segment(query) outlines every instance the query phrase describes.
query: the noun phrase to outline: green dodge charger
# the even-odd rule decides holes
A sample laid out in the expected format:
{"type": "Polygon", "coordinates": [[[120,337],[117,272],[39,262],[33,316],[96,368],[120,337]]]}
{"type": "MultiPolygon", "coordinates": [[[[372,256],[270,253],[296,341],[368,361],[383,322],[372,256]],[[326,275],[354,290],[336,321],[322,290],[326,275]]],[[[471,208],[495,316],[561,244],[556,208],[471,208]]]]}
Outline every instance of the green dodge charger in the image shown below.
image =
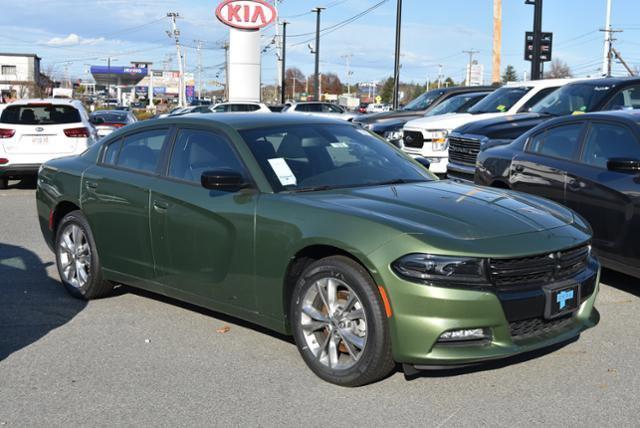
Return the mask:
{"type": "Polygon", "coordinates": [[[36,197],[41,229],[55,255],[62,284],[78,298],[93,299],[108,295],[116,283],[142,288],[253,322],[293,337],[301,355],[312,371],[325,380],[342,386],[359,386],[385,378],[400,363],[409,371],[476,364],[569,342],[600,319],[594,304],[599,286],[599,263],[591,253],[591,228],[575,213],[548,200],[507,191],[478,187],[436,178],[421,164],[367,131],[349,123],[295,115],[216,114],[180,117],[131,125],[107,137],[81,155],[49,161],[40,168],[36,197]]]}

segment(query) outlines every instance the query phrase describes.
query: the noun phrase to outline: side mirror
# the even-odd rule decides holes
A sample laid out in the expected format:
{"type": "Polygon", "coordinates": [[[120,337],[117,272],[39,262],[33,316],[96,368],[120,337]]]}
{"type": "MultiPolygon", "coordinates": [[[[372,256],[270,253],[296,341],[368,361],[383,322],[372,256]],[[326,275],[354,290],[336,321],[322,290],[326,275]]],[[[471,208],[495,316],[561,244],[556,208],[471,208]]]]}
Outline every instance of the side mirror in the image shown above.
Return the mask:
{"type": "Polygon", "coordinates": [[[249,185],[244,178],[239,172],[228,170],[216,170],[214,171],[205,171],[201,177],[201,183],[204,188],[214,190],[229,192],[234,192],[245,188],[249,185]]]}
{"type": "Polygon", "coordinates": [[[607,161],[607,169],[611,171],[626,172],[634,173],[635,172],[640,172],[640,160],[636,159],[628,158],[612,158],[607,161]]]}
{"type": "Polygon", "coordinates": [[[419,156],[420,157],[416,157],[415,160],[416,161],[428,170],[430,168],[430,164],[431,162],[427,159],[423,157],[419,156]]]}

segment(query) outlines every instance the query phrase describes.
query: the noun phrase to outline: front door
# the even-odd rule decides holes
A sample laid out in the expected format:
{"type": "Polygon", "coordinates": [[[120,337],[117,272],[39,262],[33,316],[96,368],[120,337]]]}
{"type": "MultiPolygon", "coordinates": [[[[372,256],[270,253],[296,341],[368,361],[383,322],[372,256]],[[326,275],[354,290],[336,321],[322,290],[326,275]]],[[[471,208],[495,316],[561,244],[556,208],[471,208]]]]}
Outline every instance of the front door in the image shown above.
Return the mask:
{"type": "MultiPolygon", "coordinates": [[[[154,268],[149,229],[149,191],[151,184],[155,181],[164,145],[169,131],[168,127],[133,134],[109,144],[106,148],[100,161],[85,172],[82,182],[82,206],[93,232],[101,262],[105,269],[135,278],[146,280],[153,279],[154,268]]],[[[131,285],[137,285],[134,278],[131,285]]]]}
{"type": "Polygon", "coordinates": [[[246,170],[231,143],[222,135],[209,130],[184,128],[178,131],[165,177],[153,184],[151,194],[151,223],[152,242],[156,265],[156,281],[180,292],[216,300],[221,303],[234,305],[253,311],[256,306],[254,294],[254,224],[257,193],[250,191],[242,191],[235,193],[208,190],[201,186],[201,174],[206,171],[232,170],[246,174],[246,170]]]}
{"type": "Polygon", "coordinates": [[[585,124],[581,122],[551,128],[543,130],[531,137],[522,153],[517,154],[512,161],[510,175],[510,185],[512,189],[548,198],[559,203],[566,203],[567,171],[571,169],[579,148],[581,135],[585,124]]]}
{"type": "Polygon", "coordinates": [[[621,172],[607,169],[607,160],[615,158],[620,158],[640,160],[640,142],[631,129],[624,124],[595,121],[590,126],[580,158],[581,167],[570,175],[571,186],[568,187],[568,193],[575,202],[575,208],[592,226],[594,233],[593,243],[600,255],[611,260],[630,266],[637,266],[640,255],[640,247],[637,243],[637,238],[640,234],[640,175],[636,172],[621,172]]]}

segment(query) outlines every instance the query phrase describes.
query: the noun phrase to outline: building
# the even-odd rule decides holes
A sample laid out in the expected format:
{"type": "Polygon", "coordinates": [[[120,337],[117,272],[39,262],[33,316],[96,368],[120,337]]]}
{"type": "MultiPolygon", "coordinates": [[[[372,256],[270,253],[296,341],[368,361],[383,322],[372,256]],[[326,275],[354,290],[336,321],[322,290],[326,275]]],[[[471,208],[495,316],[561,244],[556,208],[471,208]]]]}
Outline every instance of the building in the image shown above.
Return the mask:
{"type": "Polygon", "coordinates": [[[41,58],[34,54],[4,53],[0,53],[0,93],[3,99],[17,99],[39,97],[44,96],[44,85],[45,80],[41,74],[40,64],[41,58]]]}

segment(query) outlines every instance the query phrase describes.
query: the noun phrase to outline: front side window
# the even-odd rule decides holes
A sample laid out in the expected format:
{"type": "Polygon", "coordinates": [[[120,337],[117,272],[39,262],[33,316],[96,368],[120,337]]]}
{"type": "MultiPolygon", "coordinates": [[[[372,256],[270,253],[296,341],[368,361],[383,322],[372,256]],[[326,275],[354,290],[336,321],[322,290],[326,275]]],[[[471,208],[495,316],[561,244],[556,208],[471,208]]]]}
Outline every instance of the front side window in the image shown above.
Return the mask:
{"type": "Polygon", "coordinates": [[[229,105],[220,105],[214,108],[215,113],[216,112],[228,112],[229,110],[229,105]]]}
{"type": "Polygon", "coordinates": [[[202,174],[207,171],[216,171],[225,170],[237,172],[244,171],[241,162],[226,139],[219,135],[209,131],[185,129],[179,132],[171,157],[168,176],[175,178],[200,184],[202,174]]]}
{"type": "Polygon", "coordinates": [[[545,156],[562,159],[569,160],[573,159],[579,146],[579,140],[584,124],[582,123],[559,126],[548,129],[532,137],[528,147],[528,151],[545,156]]]}
{"type": "Polygon", "coordinates": [[[468,110],[468,113],[475,114],[507,112],[531,90],[531,87],[503,87],[493,92],[477,104],[468,110]]]}
{"type": "Polygon", "coordinates": [[[262,128],[240,132],[275,191],[303,191],[321,188],[340,188],[378,185],[393,182],[417,182],[434,180],[434,176],[420,166],[411,161],[401,152],[375,137],[363,129],[349,125],[308,125],[262,128]]]}
{"type": "Polygon", "coordinates": [[[558,87],[548,87],[550,88],[545,88],[539,91],[533,96],[520,108],[519,112],[528,112],[538,103],[550,94],[558,89],[558,87]]]}
{"type": "Polygon", "coordinates": [[[164,129],[143,132],[128,136],[123,139],[115,164],[120,167],[150,173],[154,173],[157,169],[161,153],[168,131],[164,129]]]}
{"type": "Polygon", "coordinates": [[[336,113],[338,114],[343,113],[343,110],[340,108],[334,105],[330,104],[324,104],[322,105],[323,109],[323,112],[328,113],[336,113]]]}
{"type": "Polygon", "coordinates": [[[608,104],[605,110],[623,110],[640,109],[640,86],[630,86],[618,92],[608,104]]]}
{"type": "Polygon", "coordinates": [[[606,168],[608,160],[614,158],[624,158],[640,160],[640,144],[630,129],[624,126],[604,123],[593,123],[589,130],[584,149],[581,158],[581,162],[597,167],[606,168]]]}

